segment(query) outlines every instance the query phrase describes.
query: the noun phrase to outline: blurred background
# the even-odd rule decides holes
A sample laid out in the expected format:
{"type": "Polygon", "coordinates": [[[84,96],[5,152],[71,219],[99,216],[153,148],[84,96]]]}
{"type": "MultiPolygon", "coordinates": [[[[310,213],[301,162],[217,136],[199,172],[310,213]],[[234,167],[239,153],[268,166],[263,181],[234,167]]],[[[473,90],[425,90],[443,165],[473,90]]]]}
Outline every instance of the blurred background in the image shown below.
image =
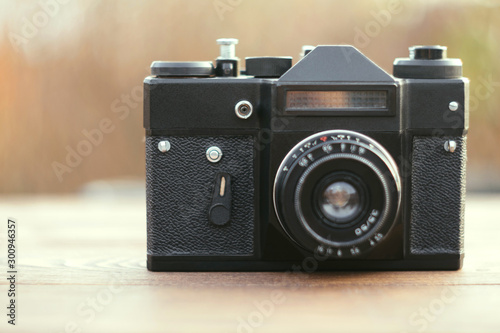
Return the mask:
{"type": "Polygon", "coordinates": [[[142,81],[149,73],[149,64],[155,60],[211,60],[218,56],[217,37],[238,37],[237,55],[241,58],[260,55],[291,55],[297,62],[302,44],[352,44],[391,74],[394,57],[407,57],[409,46],[416,44],[439,44],[448,46],[448,56],[460,58],[464,61],[464,75],[471,79],[468,185],[470,191],[500,191],[500,114],[497,107],[500,103],[500,1],[493,0],[461,1],[345,1],[194,0],[190,1],[82,0],[0,0],[0,11],[0,194],[24,194],[83,192],[107,188],[143,191],[145,170],[142,116],[142,81]]]}

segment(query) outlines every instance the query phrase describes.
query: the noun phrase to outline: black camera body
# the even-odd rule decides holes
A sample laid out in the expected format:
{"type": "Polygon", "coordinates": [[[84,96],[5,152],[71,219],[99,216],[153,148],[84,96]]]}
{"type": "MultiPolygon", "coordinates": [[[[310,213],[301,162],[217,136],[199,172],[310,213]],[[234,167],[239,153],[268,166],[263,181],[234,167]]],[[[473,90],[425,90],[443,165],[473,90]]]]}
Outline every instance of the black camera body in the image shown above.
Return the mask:
{"type": "Polygon", "coordinates": [[[237,39],[221,39],[221,55],[213,66],[213,62],[153,62],[151,75],[144,80],[144,126],[146,130],[147,252],[147,268],[153,271],[200,271],[371,270],[453,270],[462,267],[465,193],[466,137],[468,126],[468,80],[462,76],[462,61],[446,58],[446,48],[439,46],[417,46],[410,48],[410,58],[396,58],[392,77],[352,46],[319,46],[308,50],[293,67],[291,57],[246,57],[246,68],[242,71],[234,50],[237,39]]]}

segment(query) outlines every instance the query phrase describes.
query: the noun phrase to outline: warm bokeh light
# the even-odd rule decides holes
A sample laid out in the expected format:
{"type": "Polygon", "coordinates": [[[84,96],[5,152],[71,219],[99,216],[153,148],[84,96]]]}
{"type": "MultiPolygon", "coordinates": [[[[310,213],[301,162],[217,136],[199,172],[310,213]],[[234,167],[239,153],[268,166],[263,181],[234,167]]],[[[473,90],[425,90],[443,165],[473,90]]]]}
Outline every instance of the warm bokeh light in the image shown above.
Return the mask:
{"type": "Polygon", "coordinates": [[[498,58],[500,53],[500,7],[499,1],[274,1],[252,0],[230,1],[223,0],[195,1],[119,1],[47,0],[35,1],[18,0],[0,4],[0,149],[2,156],[0,163],[0,192],[7,193],[74,192],[87,182],[102,179],[144,179],[144,131],[142,125],[142,80],[148,75],[150,63],[155,60],[212,60],[218,55],[217,37],[238,37],[237,55],[242,59],[247,56],[268,55],[293,56],[295,63],[304,44],[352,44],[391,74],[393,58],[407,56],[409,46],[417,44],[439,44],[448,46],[448,56],[461,58],[464,63],[464,74],[471,79],[471,103],[469,145],[469,188],[499,186],[500,151],[495,144],[500,138],[500,115],[496,106],[500,104],[500,70],[498,58]],[[91,146],[79,146],[84,138],[91,146]],[[88,156],[75,155],[78,148],[88,156]],[[62,170],[58,163],[66,165],[62,170]]]}

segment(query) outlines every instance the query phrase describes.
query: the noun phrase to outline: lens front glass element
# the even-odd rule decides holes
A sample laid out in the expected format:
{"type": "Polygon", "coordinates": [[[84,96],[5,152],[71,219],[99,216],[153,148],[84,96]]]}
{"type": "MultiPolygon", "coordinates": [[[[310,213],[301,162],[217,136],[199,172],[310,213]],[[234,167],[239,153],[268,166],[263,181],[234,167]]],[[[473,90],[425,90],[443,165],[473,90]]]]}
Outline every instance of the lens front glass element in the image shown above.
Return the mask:
{"type": "Polygon", "coordinates": [[[362,209],[359,193],[354,186],[344,181],[336,181],[326,186],[322,193],[320,207],[322,213],[329,219],[338,223],[349,221],[356,217],[362,209]]]}

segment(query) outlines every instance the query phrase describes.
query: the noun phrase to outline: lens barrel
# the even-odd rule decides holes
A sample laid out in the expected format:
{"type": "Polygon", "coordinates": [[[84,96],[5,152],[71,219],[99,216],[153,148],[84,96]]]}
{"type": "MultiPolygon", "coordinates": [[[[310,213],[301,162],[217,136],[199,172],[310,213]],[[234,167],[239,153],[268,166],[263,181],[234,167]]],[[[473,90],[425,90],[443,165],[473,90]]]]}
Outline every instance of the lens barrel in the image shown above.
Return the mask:
{"type": "Polygon", "coordinates": [[[286,156],[278,169],[274,186],[274,206],[279,222],[289,237],[299,245],[311,252],[318,252],[339,258],[348,258],[358,256],[368,252],[384,239],[391,229],[398,214],[401,200],[401,181],[396,163],[388,152],[372,138],[356,132],[344,130],[332,130],[315,134],[298,143],[286,156]]]}

